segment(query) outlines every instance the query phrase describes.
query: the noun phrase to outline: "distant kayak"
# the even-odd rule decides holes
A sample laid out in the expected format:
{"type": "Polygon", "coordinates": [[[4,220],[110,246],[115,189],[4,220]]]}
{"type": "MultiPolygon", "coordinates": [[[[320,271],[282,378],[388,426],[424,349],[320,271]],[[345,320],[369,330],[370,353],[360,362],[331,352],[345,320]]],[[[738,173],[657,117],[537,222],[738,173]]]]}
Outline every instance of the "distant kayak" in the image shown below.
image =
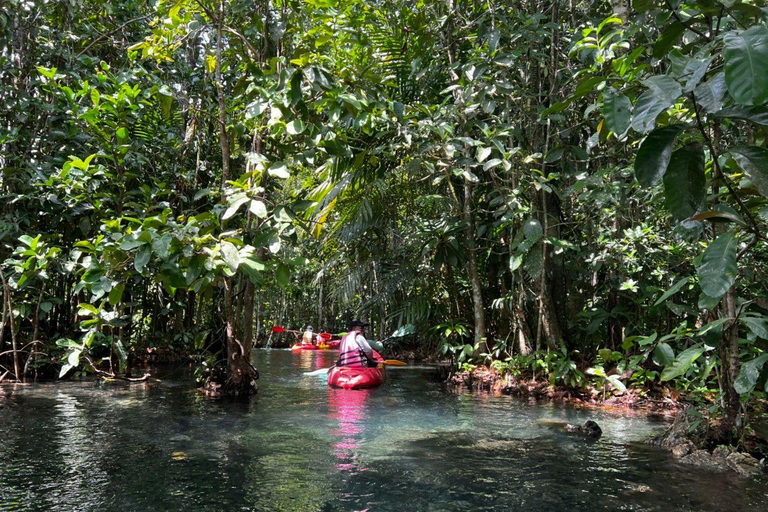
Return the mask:
{"type": "Polygon", "coordinates": [[[338,349],[340,342],[340,340],[337,340],[333,341],[329,341],[321,342],[318,344],[318,348],[324,350],[329,350],[338,349]]]}
{"type": "Polygon", "coordinates": [[[335,367],[330,370],[328,376],[328,386],[346,389],[363,389],[376,387],[382,384],[386,379],[386,371],[384,366],[382,364],[377,368],[361,367],[335,367]]]}
{"type": "Polygon", "coordinates": [[[312,350],[316,350],[320,349],[317,346],[313,345],[308,345],[296,344],[291,347],[292,352],[293,351],[312,350]]]}

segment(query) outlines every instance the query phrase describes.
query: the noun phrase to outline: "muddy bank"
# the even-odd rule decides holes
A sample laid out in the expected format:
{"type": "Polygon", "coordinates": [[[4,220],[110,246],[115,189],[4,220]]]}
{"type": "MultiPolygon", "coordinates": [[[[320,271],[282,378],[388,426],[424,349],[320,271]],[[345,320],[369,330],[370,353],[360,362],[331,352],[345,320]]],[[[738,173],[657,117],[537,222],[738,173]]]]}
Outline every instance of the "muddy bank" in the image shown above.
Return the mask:
{"type": "Polygon", "coordinates": [[[591,386],[581,389],[577,389],[554,385],[544,379],[534,379],[521,376],[501,375],[495,370],[482,367],[469,372],[450,373],[447,368],[443,372],[448,386],[456,390],[466,389],[476,391],[492,392],[536,400],[566,403],[584,407],[600,407],[610,409],[639,409],[649,413],[673,416],[683,405],[677,400],[678,394],[665,388],[656,391],[631,389],[625,392],[612,391],[605,394],[591,386]]]}

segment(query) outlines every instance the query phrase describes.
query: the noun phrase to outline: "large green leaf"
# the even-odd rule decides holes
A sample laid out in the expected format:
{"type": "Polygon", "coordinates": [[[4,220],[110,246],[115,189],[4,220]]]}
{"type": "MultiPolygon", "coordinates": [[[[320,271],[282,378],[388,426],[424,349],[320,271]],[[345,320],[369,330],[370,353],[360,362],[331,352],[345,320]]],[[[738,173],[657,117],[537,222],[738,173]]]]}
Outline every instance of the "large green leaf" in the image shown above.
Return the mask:
{"type": "Polygon", "coordinates": [[[134,267],[138,273],[142,273],[150,258],[151,254],[151,247],[148,245],[143,245],[139,250],[135,258],[134,263],[134,267]]]}
{"type": "Polygon", "coordinates": [[[663,177],[665,200],[666,206],[674,218],[678,220],[685,220],[700,211],[706,197],[705,157],[702,145],[689,145],[679,149],[672,154],[668,167],[663,177]]]}
{"type": "Polygon", "coordinates": [[[662,371],[661,377],[661,381],[667,381],[682,376],[689,370],[693,363],[697,359],[706,351],[700,344],[681,352],[674,361],[662,371]]]}
{"type": "Polygon", "coordinates": [[[744,105],[761,105],[768,102],[768,27],[762,26],[754,26],[745,31],[731,31],[725,35],[724,62],[725,79],[727,87],[737,104],[744,105]]]}
{"type": "Polygon", "coordinates": [[[287,287],[290,282],[290,270],[287,265],[281,263],[277,265],[276,274],[276,279],[278,284],[283,288],[287,287]]]}
{"type": "Polygon", "coordinates": [[[762,369],[765,363],[768,362],[768,354],[762,354],[756,358],[742,365],[739,375],[734,383],[734,388],[738,394],[743,394],[750,393],[755,387],[759,378],[762,369]]]}
{"type": "Polygon", "coordinates": [[[167,259],[170,254],[170,246],[174,238],[169,234],[165,234],[160,237],[154,238],[151,243],[153,251],[162,259],[167,259]]]}
{"type": "Polygon", "coordinates": [[[665,367],[669,366],[674,362],[675,358],[674,352],[672,348],[666,343],[659,343],[654,350],[653,359],[654,363],[660,366],[665,367]]]}
{"type": "Polygon", "coordinates": [[[234,273],[240,265],[240,258],[238,249],[231,242],[225,241],[221,241],[221,250],[222,256],[224,261],[234,273]]]}
{"type": "Polygon", "coordinates": [[[764,339],[768,340],[768,329],[765,318],[757,317],[742,317],[741,322],[749,328],[749,330],[757,336],[764,339]]]}
{"type": "Polygon", "coordinates": [[[681,21],[676,21],[664,29],[659,38],[653,46],[653,57],[656,59],[660,59],[666,55],[675,43],[679,41],[685,31],[685,26],[681,21]]]}
{"type": "Polygon", "coordinates": [[[713,117],[720,118],[732,118],[744,120],[763,126],[768,126],[768,107],[760,106],[735,106],[723,109],[715,113],[713,117]]]}
{"type": "Polygon", "coordinates": [[[635,173],[638,181],[642,186],[649,187],[653,186],[658,183],[668,168],[672,152],[672,148],[676,137],[682,130],[684,126],[678,125],[672,125],[652,131],[643,142],[640,147],[635,160],[635,173]]]}
{"type": "Polygon", "coordinates": [[[749,146],[738,146],[728,150],[734,159],[749,177],[756,187],[762,196],[768,198],[768,150],[759,147],[749,146]]]}
{"type": "Polygon", "coordinates": [[[654,128],[656,117],[674,104],[682,93],[682,88],[680,84],[670,76],[664,75],[656,75],[649,78],[642,82],[649,89],[639,96],[635,104],[632,122],[632,128],[641,133],[646,133],[654,128]]]}
{"type": "Polygon", "coordinates": [[[709,113],[714,113],[719,111],[723,108],[723,103],[727,89],[725,80],[725,76],[723,72],[719,72],[707,81],[698,85],[694,91],[697,102],[709,113]]]}
{"type": "Polygon", "coordinates": [[[639,96],[634,106],[631,125],[634,130],[640,133],[646,133],[654,128],[656,117],[672,105],[669,103],[663,102],[651,91],[646,91],[639,96]]]}
{"type": "Polygon", "coordinates": [[[721,235],[710,244],[704,252],[697,267],[697,272],[702,290],[707,296],[716,299],[726,293],[735,282],[738,270],[736,261],[738,240],[735,232],[731,230],[721,235]]]}
{"type": "Polygon", "coordinates": [[[658,306],[670,297],[679,291],[684,286],[690,281],[690,278],[684,277],[679,280],[670,287],[652,306],[658,306]]]}
{"type": "Polygon", "coordinates": [[[618,136],[622,135],[628,130],[630,123],[632,104],[628,97],[618,94],[614,89],[607,89],[604,93],[604,116],[609,129],[618,136]]]}

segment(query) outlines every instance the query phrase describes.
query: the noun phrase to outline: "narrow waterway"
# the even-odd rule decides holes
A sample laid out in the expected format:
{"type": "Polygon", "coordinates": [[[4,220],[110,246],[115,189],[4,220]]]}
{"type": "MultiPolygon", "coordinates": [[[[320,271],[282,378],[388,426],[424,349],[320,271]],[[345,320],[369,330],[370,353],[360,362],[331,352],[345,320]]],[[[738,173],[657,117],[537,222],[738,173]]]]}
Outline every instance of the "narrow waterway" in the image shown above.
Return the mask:
{"type": "Polygon", "coordinates": [[[768,480],[749,481],[728,473],[716,473],[680,465],[664,452],[641,443],[665,424],[648,418],[524,403],[511,398],[449,393],[429,378],[429,369],[390,368],[386,384],[371,391],[328,390],[324,376],[306,376],[305,372],[332,365],[336,353],[263,350],[253,356],[261,374],[259,395],[247,404],[205,398],[196,393],[187,370],[166,371],[158,385],[103,385],[67,382],[37,385],[0,387],[0,510],[44,511],[389,511],[564,511],[629,510],[764,511],[768,509],[768,480]],[[581,422],[596,419],[605,433],[597,443],[553,429],[549,421],[581,422]]]}

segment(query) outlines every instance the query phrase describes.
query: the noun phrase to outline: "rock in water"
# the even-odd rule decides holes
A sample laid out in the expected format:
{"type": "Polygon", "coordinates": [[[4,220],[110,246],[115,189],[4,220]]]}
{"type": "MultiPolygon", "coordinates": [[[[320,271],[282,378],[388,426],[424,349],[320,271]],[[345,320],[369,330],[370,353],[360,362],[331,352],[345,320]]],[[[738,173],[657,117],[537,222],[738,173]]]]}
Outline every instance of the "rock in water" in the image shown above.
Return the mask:
{"type": "Polygon", "coordinates": [[[746,477],[752,477],[760,475],[762,471],[760,464],[753,456],[743,453],[731,453],[725,460],[726,466],[740,475],[746,477]]]}
{"type": "Polygon", "coordinates": [[[597,439],[601,437],[602,431],[599,425],[594,421],[588,420],[582,426],[570,424],[565,425],[565,430],[568,432],[573,432],[580,433],[589,438],[593,439],[597,439]]]}
{"type": "Polygon", "coordinates": [[[598,424],[592,420],[588,420],[581,428],[582,432],[588,437],[595,439],[600,438],[602,434],[602,430],[598,424]]]}

